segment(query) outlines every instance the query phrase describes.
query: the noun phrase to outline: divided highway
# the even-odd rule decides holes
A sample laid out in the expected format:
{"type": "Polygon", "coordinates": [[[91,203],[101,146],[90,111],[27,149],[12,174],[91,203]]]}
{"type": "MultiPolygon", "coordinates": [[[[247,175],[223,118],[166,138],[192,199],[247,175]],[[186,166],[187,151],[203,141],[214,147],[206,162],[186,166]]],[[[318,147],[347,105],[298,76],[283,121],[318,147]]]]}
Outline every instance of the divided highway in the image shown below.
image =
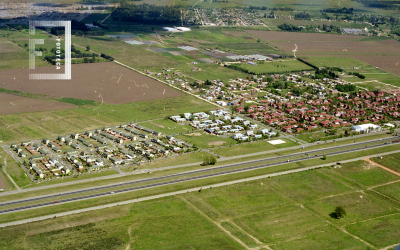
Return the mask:
{"type": "Polygon", "coordinates": [[[165,176],[144,179],[114,184],[55,194],[0,203],[0,214],[2,214],[59,204],[99,197],[121,193],[145,189],[196,180],[230,174],[270,167],[295,162],[299,162],[319,158],[324,154],[329,156],[359,151],[374,148],[386,146],[395,143],[400,137],[392,137],[390,138],[382,139],[356,143],[352,144],[321,149],[281,156],[226,165],[215,167],[196,170],[165,176]],[[264,163],[255,166],[241,167],[246,165],[264,163]],[[142,184],[139,186],[127,187],[134,184],[142,184]],[[178,177],[185,177],[179,179],[167,180],[178,177]],[[153,183],[150,182],[165,180],[161,182],[153,183]],[[90,192],[97,192],[99,193],[90,194],[90,192]]]}

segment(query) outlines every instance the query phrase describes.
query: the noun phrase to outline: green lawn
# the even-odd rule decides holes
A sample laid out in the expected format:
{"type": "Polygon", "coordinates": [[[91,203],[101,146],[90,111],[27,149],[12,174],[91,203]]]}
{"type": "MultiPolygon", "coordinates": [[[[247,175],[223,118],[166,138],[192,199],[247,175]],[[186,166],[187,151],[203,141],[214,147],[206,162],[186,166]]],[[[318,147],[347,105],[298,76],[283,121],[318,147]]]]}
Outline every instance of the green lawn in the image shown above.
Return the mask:
{"type": "Polygon", "coordinates": [[[287,142],[283,144],[272,145],[267,141],[254,142],[242,144],[234,145],[230,147],[225,147],[211,150],[215,153],[222,156],[227,157],[247,154],[254,153],[281,148],[291,147],[297,145],[296,143],[290,140],[283,139],[287,142]]]}
{"type": "Polygon", "coordinates": [[[188,125],[182,125],[175,122],[169,119],[157,119],[159,120],[155,120],[147,122],[140,123],[140,125],[145,127],[150,128],[165,134],[168,135],[183,133],[185,133],[193,130],[193,127],[192,127],[188,125]]]}
{"type": "Polygon", "coordinates": [[[309,70],[313,69],[311,67],[297,60],[292,59],[294,60],[289,60],[279,61],[277,60],[273,62],[257,63],[257,65],[252,65],[243,63],[239,65],[238,66],[251,72],[255,74],[279,73],[292,72],[309,70]]]}
{"type": "MultiPolygon", "coordinates": [[[[116,105],[104,104],[95,110],[92,105],[85,105],[73,110],[48,111],[44,112],[28,113],[5,115],[0,115],[0,140],[4,143],[19,142],[30,138],[53,137],[60,134],[81,133],[85,131],[108,126],[114,126],[123,123],[149,120],[162,118],[169,116],[187,112],[197,112],[210,110],[216,107],[199,99],[188,95],[180,97],[163,99],[116,105]],[[6,125],[13,125],[11,128],[6,125]],[[163,107],[166,109],[161,109],[158,107],[163,107]]],[[[169,121],[164,125],[169,125],[169,121]]],[[[182,128],[188,128],[186,125],[182,128]]],[[[179,128],[179,131],[185,132],[179,128]]],[[[165,132],[169,131],[166,128],[165,132]]]]}
{"type": "Polygon", "coordinates": [[[5,158],[6,160],[7,165],[6,170],[7,172],[16,183],[21,188],[32,183],[31,179],[27,176],[25,170],[22,169],[12,157],[5,152],[3,148],[1,148],[0,151],[0,156],[2,156],[2,158],[0,158],[2,164],[3,163],[5,158]]]}
{"type": "Polygon", "coordinates": [[[370,68],[374,66],[372,66],[359,60],[353,58],[343,57],[320,57],[314,56],[316,57],[311,57],[303,58],[303,59],[317,67],[338,67],[344,69],[344,70],[353,71],[352,67],[366,68],[366,67],[370,68]]]}
{"type": "Polygon", "coordinates": [[[382,184],[400,179],[399,177],[381,168],[371,164],[365,161],[354,161],[356,162],[346,163],[331,169],[334,172],[356,181],[366,186],[372,186],[382,184]]]}

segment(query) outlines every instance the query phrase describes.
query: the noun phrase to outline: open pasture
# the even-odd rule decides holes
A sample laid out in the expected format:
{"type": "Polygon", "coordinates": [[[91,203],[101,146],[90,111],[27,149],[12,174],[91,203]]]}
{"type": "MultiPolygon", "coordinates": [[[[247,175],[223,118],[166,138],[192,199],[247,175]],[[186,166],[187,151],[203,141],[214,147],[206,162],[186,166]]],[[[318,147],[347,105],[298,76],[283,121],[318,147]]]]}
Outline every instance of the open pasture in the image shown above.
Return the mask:
{"type": "Polygon", "coordinates": [[[283,61],[277,61],[271,62],[259,63],[256,65],[244,64],[246,63],[240,64],[240,67],[246,69],[250,72],[257,74],[272,73],[282,73],[287,72],[302,71],[311,70],[313,69],[309,66],[297,60],[287,60],[283,61]]]}
{"type": "Polygon", "coordinates": [[[0,114],[6,114],[23,113],[30,112],[45,111],[56,110],[71,109],[76,107],[76,106],[69,104],[56,101],[43,100],[24,97],[8,94],[0,93],[0,114]]]}
{"type": "MultiPolygon", "coordinates": [[[[67,80],[63,81],[59,80],[29,80],[29,73],[33,73],[27,69],[13,69],[0,71],[0,86],[7,89],[46,95],[53,97],[69,97],[79,99],[85,99],[114,104],[119,104],[158,99],[181,96],[183,94],[157,81],[111,62],[107,63],[72,65],[72,81],[67,80]]],[[[56,66],[40,67],[33,72],[37,73],[54,73],[56,66]]]]}

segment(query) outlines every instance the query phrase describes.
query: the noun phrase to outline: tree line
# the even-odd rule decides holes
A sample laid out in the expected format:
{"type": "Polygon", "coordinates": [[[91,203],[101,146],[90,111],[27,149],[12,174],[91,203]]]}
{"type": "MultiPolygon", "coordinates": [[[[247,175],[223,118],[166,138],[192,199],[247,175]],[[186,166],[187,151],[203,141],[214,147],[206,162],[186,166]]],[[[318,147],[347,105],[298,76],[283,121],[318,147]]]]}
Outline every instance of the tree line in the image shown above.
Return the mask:
{"type": "Polygon", "coordinates": [[[138,23],[143,24],[158,24],[162,25],[167,24],[178,24],[181,18],[181,8],[176,6],[158,6],[146,4],[138,5],[133,5],[124,3],[120,5],[122,6],[112,12],[111,16],[114,20],[119,21],[125,21],[138,23]]]}

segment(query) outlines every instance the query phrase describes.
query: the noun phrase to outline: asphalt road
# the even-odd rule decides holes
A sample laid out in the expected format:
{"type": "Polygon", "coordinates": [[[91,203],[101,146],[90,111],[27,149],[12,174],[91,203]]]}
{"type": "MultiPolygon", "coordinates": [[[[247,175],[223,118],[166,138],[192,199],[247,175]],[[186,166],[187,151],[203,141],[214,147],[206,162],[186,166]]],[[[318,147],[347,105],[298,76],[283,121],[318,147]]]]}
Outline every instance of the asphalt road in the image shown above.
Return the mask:
{"type": "Polygon", "coordinates": [[[290,163],[319,158],[322,156],[323,152],[335,149],[343,149],[337,152],[325,153],[328,156],[341,154],[385,146],[392,143],[393,140],[400,139],[400,137],[391,137],[391,138],[375,140],[328,148],[310,151],[288,155],[233,164],[203,169],[166,176],[138,180],[110,185],[80,190],[45,196],[0,203],[0,207],[11,205],[20,204],[22,205],[18,207],[0,210],[0,214],[36,208],[75,201],[115,194],[161,186],[173,184],[212,177],[258,169],[280,165],[289,163],[287,159],[292,157],[308,155],[305,157],[290,160],[290,163]],[[106,189],[126,186],[134,184],[160,180],[177,177],[187,176],[193,174],[203,173],[209,171],[221,170],[225,169],[249,164],[275,160],[281,160],[281,161],[243,168],[228,170],[216,173],[212,173],[198,176],[188,177],[180,179],[150,184],[145,184],[141,186],[120,189],[111,192],[109,191],[93,194],[88,194],[72,198],[60,199],[64,196],[106,189]],[[44,200],[46,199],[54,199],[57,201],[46,202],[30,205],[23,205],[23,203],[44,200]],[[368,145],[372,143],[379,143],[374,145],[368,145]],[[350,148],[350,147],[358,146],[355,148],[350,148]]]}

